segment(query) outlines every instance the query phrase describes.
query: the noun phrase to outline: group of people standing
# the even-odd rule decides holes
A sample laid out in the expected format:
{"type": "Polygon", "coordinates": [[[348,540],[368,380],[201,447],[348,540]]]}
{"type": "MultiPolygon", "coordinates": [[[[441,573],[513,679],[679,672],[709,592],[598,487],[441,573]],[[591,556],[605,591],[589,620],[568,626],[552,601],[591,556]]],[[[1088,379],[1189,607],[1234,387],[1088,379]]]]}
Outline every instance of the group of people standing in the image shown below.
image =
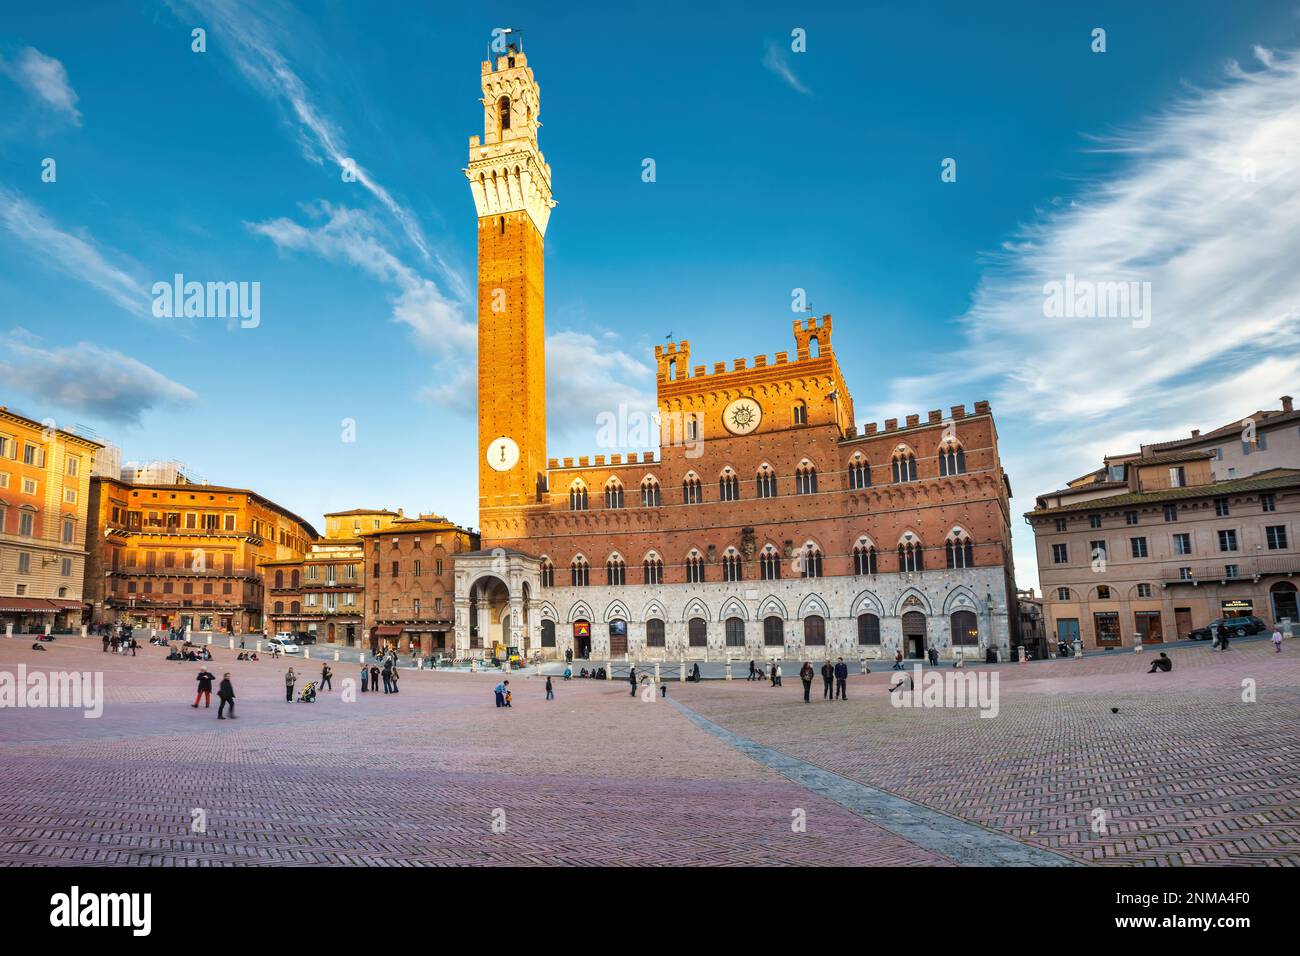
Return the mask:
{"type": "Polygon", "coordinates": [[[361,667],[361,692],[371,691],[379,692],[381,680],[384,694],[398,693],[399,670],[395,653],[388,651],[382,658],[382,668],[379,663],[366,664],[363,660],[361,667]]]}

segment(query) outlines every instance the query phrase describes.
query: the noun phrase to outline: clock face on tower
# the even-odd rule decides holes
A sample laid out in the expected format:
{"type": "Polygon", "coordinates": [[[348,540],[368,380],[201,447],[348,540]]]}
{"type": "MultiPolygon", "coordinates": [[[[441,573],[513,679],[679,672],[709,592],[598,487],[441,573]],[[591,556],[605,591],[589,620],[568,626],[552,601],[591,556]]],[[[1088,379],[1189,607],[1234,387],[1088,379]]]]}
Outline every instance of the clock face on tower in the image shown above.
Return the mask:
{"type": "Polygon", "coordinates": [[[486,460],[490,467],[497,471],[503,472],[511,470],[518,462],[520,455],[519,447],[514,440],[505,436],[496,439],[489,444],[486,454],[486,460]]]}
{"type": "Polygon", "coordinates": [[[730,402],[723,411],[723,424],[730,433],[737,435],[743,435],[751,433],[759,426],[762,416],[761,406],[752,398],[742,397],[730,402]]]}

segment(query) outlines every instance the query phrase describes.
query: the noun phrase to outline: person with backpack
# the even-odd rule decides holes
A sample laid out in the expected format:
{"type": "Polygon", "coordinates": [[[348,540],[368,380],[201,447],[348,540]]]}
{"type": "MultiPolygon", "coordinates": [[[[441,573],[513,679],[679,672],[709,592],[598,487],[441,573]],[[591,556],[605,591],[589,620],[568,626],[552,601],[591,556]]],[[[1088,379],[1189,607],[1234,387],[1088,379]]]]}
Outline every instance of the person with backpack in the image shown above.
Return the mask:
{"type": "Polygon", "coordinates": [[[286,702],[293,702],[293,693],[296,680],[296,675],[291,665],[285,675],[286,695],[286,702]]]}
{"type": "Polygon", "coordinates": [[[332,689],[331,679],[332,675],[332,670],[328,663],[323,665],[321,675],[321,685],[322,691],[332,689]]]}
{"type": "Polygon", "coordinates": [[[554,699],[554,694],[551,675],[548,675],[546,679],[545,690],[546,700],[550,700],[554,699]]]}
{"type": "Polygon", "coordinates": [[[803,685],[805,702],[810,702],[810,693],[813,680],[815,673],[809,662],[805,661],[799,673],[800,678],[803,685]]]}

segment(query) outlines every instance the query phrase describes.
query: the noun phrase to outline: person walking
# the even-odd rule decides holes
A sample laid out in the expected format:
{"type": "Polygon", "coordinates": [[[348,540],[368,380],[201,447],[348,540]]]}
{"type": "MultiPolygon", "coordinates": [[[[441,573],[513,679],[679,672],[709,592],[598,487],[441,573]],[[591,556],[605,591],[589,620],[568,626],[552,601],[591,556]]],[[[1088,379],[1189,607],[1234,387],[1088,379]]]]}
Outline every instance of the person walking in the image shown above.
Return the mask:
{"type": "Polygon", "coordinates": [[[1281,651],[1283,636],[1280,627],[1275,626],[1271,639],[1275,652],[1280,653],[1281,651]]]}
{"type": "Polygon", "coordinates": [[[847,700],[847,685],[848,669],[842,657],[839,657],[834,668],[834,674],[836,681],[836,699],[847,700]]]}
{"type": "Polygon", "coordinates": [[[109,649],[110,641],[110,634],[106,631],[102,637],[102,645],[103,653],[107,653],[109,649]]]}
{"type": "Polygon", "coordinates": [[[551,676],[549,674],[546,679],[545,689],[546,695],[545,699],[550,700],[554,699],[554,693],[551,676]]]}
{"type": "Polygon", "coordinates": [[[821,669],[821,673],[823,680],[824,699],[833,699],[834,691],[833,692],[834,667],[828,658],[824,663],[821,669]]]}
{"type": "Polygon", "coordinates": [[[229,672],[224,674],[218,690],[219,706],[218,719],[225,719],[223,713],[228,704],[230,710],[230,719],[236,719],[235,710],[235,695],[229,672]]]}
{"type": "Polygon", "coordinates": [[[637,686],[637,679],[635,666],[631,666],[629,673],[630,695],[631,696],[635,697],[637,686]]]}
{"type": "Polygon", "coordinates": [[[293,698],[293,692],[297,677],[291,665],[285,675],[286,695],[286,702],[292,702],[293,698]]]}
{"type": "Polygon", "coordinates": [[[215,679],[215,675],[205,669],[201,669],[196,678],[198,685],[198,691],[192,707],[198,709],[200,698],[206,697],[205,708],[210,708],[210,703],[212,688],[212,684],[215,679]]]}
{"type": "Polygon", "coordinates": [[[927,656],[931,666],[938,666],[938,652],[936,647],[932,646],[927,649],[927,656]]]}
{"type": "Polygon", "coordinates": [[[810,692],[815,673],[809,662],[805,661],[799,673],[803,686],[805,702],[810,702],[810,692]]]}
{"type": "Polygon", "coordinates": [[[1219,642],[1221,651],[1225,651],[1229,649],[1229,643],[1231,635],[1231,630],[1224,625],[1221,629],[1220,639],[1219,642]]]}
{"type": "Polygon", "coordinates": [[[565,658],[566,664],[571,664],[573,659],[573,653],[572,648],[566,648],[565,653],[565,658]]]}
{"type": "Polygon", "coordinates": [[[747,681],[753,681],[757,679],[757,673],[756,662],[752,659],[750,660],[747,681]]]}
{"type": "Polygon", "coordinates": [[[399,692],[398,680],[399,682],[399,669],[394,662],[394,666],[391,672],[390,681],[393,695],[399,692]]]}
{"type": "Polygon", "coordinates": [[[782,671],[779,662],[774,665],[773,672],[773,686],[778,687],[782,686],[782,671]]]}
{"type": "Polygon", "coordinates": [[[506,706],[505,696],[509,683],[508,679],[500,682],[494,688],[496,707],[500,708],[506,706]]]}
{"type": "Polygon", "coordinates": [[[360,688],[361,692],[367,692],[368,686],[369,668],[362,661],[361,670],[361,681],[360,688]]]}
{"type": "Polygon", "coordinates": [[[385,658],[381,674],[383,685],[383,692],[389,695],[392,691],[392,669],[391,662],[385,658]]]}
{"type": "Polygon", "coordinates": [[[896,651],[894,664],[892,670],[903,670],[903,654],[900,648],[896,651]]]}
{"type": "Polygon", "coordinates": [[[377,665],[372,664],[370,668],[370,688],[371,692],[377,692],[379,688],[380,678],[380,670],[377,665]]]}
{"type": "Polygon", "coordinates": [[[331,679],[332,677],[332,670],[328,663],[323,665],[321,675],[321,683],[322,691],[332,689],[331,679]]]}

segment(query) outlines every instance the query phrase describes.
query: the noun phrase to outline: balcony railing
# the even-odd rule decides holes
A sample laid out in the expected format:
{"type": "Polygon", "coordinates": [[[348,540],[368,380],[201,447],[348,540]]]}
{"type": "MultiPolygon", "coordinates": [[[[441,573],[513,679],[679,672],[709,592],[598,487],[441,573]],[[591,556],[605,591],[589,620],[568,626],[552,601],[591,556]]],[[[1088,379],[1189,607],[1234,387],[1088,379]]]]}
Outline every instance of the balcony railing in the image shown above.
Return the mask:
{"type": "Polygon", "coordinates": [[[1173,563],[1174,559],[1160,570],[1160,580],[1170,584],[1246,579],[1267,575],[1290,575],[1300,573],[1300,554],[1255,557],[1251,556],[1237,556],[1231,552],[1225,552],[1220,560],[1188,562],[1179,566],[1173,563]],[[1229,575],[1226,571],[1227,565],[1236,565],[1237,575],[1229,575]],[[1183,568],[1189,569],[1190,577],[1183,577],[1183,568]]]}

